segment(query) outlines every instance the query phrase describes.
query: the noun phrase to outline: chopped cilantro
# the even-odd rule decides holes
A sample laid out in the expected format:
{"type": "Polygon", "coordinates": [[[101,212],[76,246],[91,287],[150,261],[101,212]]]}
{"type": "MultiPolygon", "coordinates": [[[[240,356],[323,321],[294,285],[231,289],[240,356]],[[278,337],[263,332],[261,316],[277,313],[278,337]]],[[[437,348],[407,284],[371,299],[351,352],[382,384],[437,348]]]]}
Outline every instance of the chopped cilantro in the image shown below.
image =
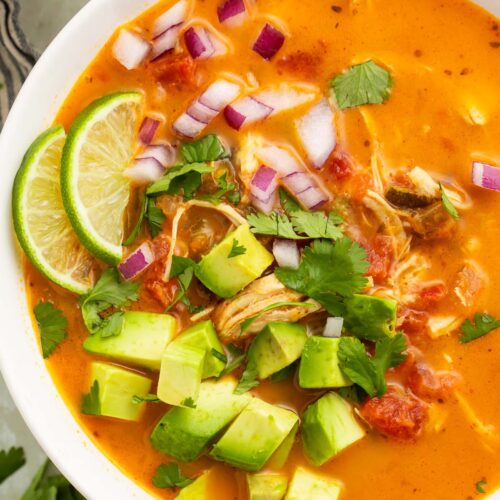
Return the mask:
{"type": "Polygon", "coordinates": [[[340,388],[337,391],[339,395],[345,399],[349,400],[354,403],[358,404],[362,403],[362,402],[366,395],[366,393],[360,386],[356,385],[352,385],[352,386],[340,388]]]}
{"type": "Polygon", "coordinates": [[[66,338],[67,334],[66,329],[68,325],[68,322],[63,313],[63,312],[56,308],[50,303],[41,301],[34,307],[34,312],[40,333],[42,352],[44,358],[48,358],[62,341],[66,338]]]}
{"type": "Polygon", "coordinates": [[[132,245],[137,238],[141,229],[143,220],[146,213],[148,201],[148,197],[144,196],[141,204],[141,208],[139,214],[139,216],[131,232],[127,238],[122,244],[124,246],[128,246],[132,245]]]}
{"type": "Polygon", "coordinates": [[[376,396],[380,397],[386,392],[387,388],[385,377],[385,373],[389,368],[397,366],[407,358],[403,353],[407,347],[405,339],[402,334],[396,334],[394,337],[382,339],[376,343],[375,354],[370,358],[363,343],[355,337],[344,337],[340,339],[338,355],[341,369],[352,381],[363,389],[366,393],[372,397],[376,396]]]}
{"type": "Polygon", "coordinates": [[[98,416],[101,415],[101,410],[99,396],[99,384],[97,380],[95,380],[92,385],[89,393],[84,395],[82,399],[81,410],[83,414],[90,415],[94,415],[98,416]]]}
{"type": "Polygon", "coordinates": [[[230,157],[231,153],[225,149],[218,137],[214,134],[210,134],[198,140],[190,143],[183,143],[180,147],[180,153],[181,157],[185,163],[196,163],[222,160],[230,157]]]}
{"type": "Polygon", "coordinates": [[[181,406],[183,406],[191,408],[196,408],[196,404],[193,398],[189,397],[187,398],[186,398],[181,402],[181,406]]]}
{"type": "Polygon", "coordinates": [[[168,464],[163,464],[158,467],[152,480],[155,487],[162,488],[173,488],[177,487],[182,488],[191,484],[194,480],[182,474],[177,463],[170,463],[168,464]]]}
{"type": "Polygon", "coordinates": [[[230,192],[229,191],[228,198],[229,202],[233,204],[234,205],[238,205],[241,201],[241,194],[239,191],[235,190],[234,190],[230,192]]]}
{"type": "Polygon", "coordinates": [[[211,351],[211,355],[220,361],[226,364],[227,364],[228,360],[227,356],[214,348],[212,348],[211,351]]]}
{"type": "Polygon", "coordinates": [[[275,269],[275,275],[286,287],[308,296],[318,301],[330,314],[341,317],[345,307],[342,300],[362,290],[367,284],[365,274],[369,267],[366,252],[361,246],[345,236],[334,244],[328,240],[315,240],[312,245],[304,249],[304,256],[298,269],[281,268],[275,269]]]}
{"type": "Polygon", "coordinates": [[[102,338],[106,338],[119,335],[121,333],[124,319],[124,314],[122,311],[118,311],[104,318],[99,328],[99,334],[102,338]]]}
{"type": "Polygon", "coordinates": [[[132,403],[135,404],[140,404],[144,402],[150,402],[155,403],[160,402],[160,399],[154,394],[149,394],[145,396],[141,396],[135,395],[132,398],[132,403]]]}
{"type": "Polygon", "coordinates": [[[236,185],[233,181],[228,183],[227,178],[227,173],[225,173],[217,179],[217,184],[219,188],[217,192],[213,194],[200,196],[200,199],[207,201],[216,205],[220,203],[224,196],[227,196],[230,202],[237,205],[241,200],[241,193],[236,190],[236,185]]]}
{"type": "Polygon", "coordinates": [[[477,339],[500,327],[500,320],[498,320],[494,317],[488,314],[480,313],[476,313],[474,317],[474,323],[469,320],[471,319],[466,319],[460,328],[462,333],[459,338],[460,343],[467,343],[477,339]]]}
{"type": "Polygon", "coordinates": [[[234,391],[234,394],[240,395],[245,393],[255,387],[259,385],[260,382],[257,379],[257,370],[255,364],[249,361],[239,381],[238,385],[234,391]]]}
{"type": "Polygon", "coordinates": [[[217,378],[219,379],[239,368],[246,358],[246,354],[240,349],[232,344],[228,344],[227,349],[230,356],[224,369],[217,378]]]}
{"type": "Polygon", "coordinates": [[[166,220],[166,216],[162,210],[156,206],[156,203],[154,199],[148,197],[147,206],[145,215],[147,220],[150,233],[154,239],[161,231],[163,225],[166,220]]]}
{"type": "Polygon", "coordinates": [[[454,205],[452,204],[447,195],[441,183],[439,183],[440,190],[441,194],[441,199],[442,205],[445,211],[455,220],[459,220],[460,217],[458,212],[454,205]]]}
{"type": "Polygon", "coordinates": [[[246,253],[246,247],[239,245],[238,239],[234,239],[233,242],[232,247],[228,255],[228,258],[233,258],[238,256],[243,255],[246,253]]]}
{"type": "Polygon", "coordinates": [[[484,487],[487,483],[487,481],[483,480],[479,480],[475,485],[476,491],[483,494],[487,492],[486,491],[484,488],[484,487]]]}
{"type": "Polygon", "coordinates": [[[0,450],[0,484],[13,474],[24,465],[26,461],[25,458],[24,449],[20,447],[12,447],[8,450],[0,450]]]}
{"type": "Polygon", "coordinates": [[[195,261],[189,258],[173,255],[172,260],[169,276],[170,278],[174,278],[178,276],[182,273],[189,268],[195,269],[197,265],[195,261]]]}
{"type": "Polygon", "coordinates": [[[194,314],[203,310],[203,307],[199,307],[192,305],[186,294],[194,276],[194,271],[196,267],[196,263],[191,259],[173,255],[170,273],[170,278],[176,277],[180,286],[180,290],[174,300],[168,307],[165,312],[169,312],[179,302],[181,302],[187,306],[190,313],[194,314]]]}
{"type": "Polygon", "coordinates": [[[281,205],[286,214],[290,215],[295,212],[303,210],[300,205],[284,188],[280,187],[278,193],[279,191],[279,196],[281,205]]]}
{"type": "Polygon", "coordinates": [[[112,315],[106,318],[101,316],[101,313],[110,308],[119,308],[128,305],[130,301],[134,301],[138,299],[138,292],[139,284],[128,282],[121,282],[119,278],[118,272],[115,268],[110,268],[105,271],[89,293],[81,298],[81,305],[82,315],[86,326],[91,334],[99,334],[105,336],[116,335],[120,333],[121,322],[122,318],[112,315]]]}
{"type": "Polygon", "coordinates": [[[146,191],[149,196],[154,195],[167,194],[171,195],[183,193],[186,198],[191,198],[196,190],[200,187],[202,174],[213,172],[214,168],[209,166],[205,163],[189,163],[174,166],[167,170],[164,176],[150,186],[146,191]]]}
{"type": "Polygon", "coordinates": [[[368,104],[380,104],[388,99],[393,82],[390,73],[385,69],[381,67],[371,60],[353,66],[341,74],[337,75],[330,83],[333,93],[340,108],[343,109],[368,104]]]}

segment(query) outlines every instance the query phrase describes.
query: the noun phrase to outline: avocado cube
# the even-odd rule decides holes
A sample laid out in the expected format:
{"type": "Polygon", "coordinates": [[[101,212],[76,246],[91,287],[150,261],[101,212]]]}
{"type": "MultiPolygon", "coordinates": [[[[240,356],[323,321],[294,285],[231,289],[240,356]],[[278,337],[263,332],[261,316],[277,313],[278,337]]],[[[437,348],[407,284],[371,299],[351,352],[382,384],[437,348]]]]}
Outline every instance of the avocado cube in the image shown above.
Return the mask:
{"type": "Polygon", "coordinates": [[[153,370],[159,370],[163,353],[167,345],[172,339],[176,332],[177,322],[175,318],[169,315],[144,312],[128,311],[124,313],[122,328],[119,335],[104,338],[96,334],[88,337],[83,344],[84,349],[91,353],[100,355],[153,370]]]}
{"type": "Polygon", "coordinates": [[[217,295],[224,298],[230,298],[260,276],[274,261],[274,257],[256,238],[251,231],[249,224],[242,224],[234,231],[229,234],[206,255],[201,260],[196,269],[196,276],[205,286],[217,295]],[[235,244],[245,249],[244,253],[236,256],[230,257],[231,252],[235,244]]]}
{"type": "Polygon", "coordinates": [[[96,382],[98,383],[98,397],[100,405],[100,415],[115,418],[132,421],[139,421],[145,407],[145,403],[137,404],[133,403],[133,396],[146,396],[149,392],[151,387],[152,381],[148,378],[133,372],[113,365],[101,362],[91,362],[91,368],[90,387],[96,382]]]}
{"type": "Polygon", "coordinates": [[[295,442],[296,435],[299,427],[299,422],[297,422],[283,442],[280,445],[269,460],[267,465],[274,469],[281,469],[285,464],[288,459],[290,453],[293,446],[295,442]]]}
{"type": "Polygon", "coordinates": [[[305,343],[299,367],[299,386],[306,389],[344,387],[352,385],[348,377],[344,375],[340,368],[338,357],[338,351],[340,338],[333,338],[313,336],[308,338],[305,343]]]}
{"type": "Polygon", "coordinates": [[[169,410],[158,423],[151,435],[151,442],[156,449],[179,460],[186,461],[196,460],[203,452],[208,445],[248,404],[252,398],[249,394],[236,395],[233,393],[238,383],[233,379],[227,378],[221,381],[205,381],[201,385],[196,408],[183,408],[175,407],[169,410]]]}
{"type": "Polygon", "coordinates": [[[396,333],[396,325],[397,301],[390,299],[366,295],[356,294],[345,301],[346,307],[346,312],[344,316],[345,323],[347,330],[356,336],[367,340],[374,341],[387,337],[393,337],[396,333]]]}
{"type": "Polygon", "coordinates": [[[179,494],[175,498],[178,500],[209,500],[213,498],[213,492],[216,487],[217,489],[217,478],[213,468],[204,472],[196,478],[194,482],[180,490],[179,494]]]}
{"type": "Polygon", "coordinates": [[[213,349],[224,356],[224,350],[218,338],[212,321],[208,320],[196,324],[184,331],[176,338],[174,342],[179,344],[188,345],[205,350],[206,354],[202,377],[203,379],[219,375],[225,367],[225,363],[215,356],[212,351],[213,349]]]}
{"type": "Polygon", "coordinates": [[[257,398],[253,398],[249,404],[240,414],[221,438],[216,444],[210,454],[214,458],[228,463],[234,466],[251,472],[255,472],[261,469],[288,435],[298,421],[298,417],[293,411],[272,405],[257,398]]]}
{"type": "Polygon", "coordinates": [[[260,474],[247,474],[247,482],[249,494],[249,500],[280,500],[284,497],[288,483],[288,479],[286,476],[278,474],[262,473],[260,474]]]}
{"type": "Polygon", "coordinates": [[[158,398],[162,401],[170,405],[191,407],[195,405],[198,395],[201,382],[206,352],[203,349],[173,342],[166,347],[163,355],[161,365],[157,391],[158,398]]]}
{"type": "Polygon", "coordinates": [[[341,485],[338,481],[311,472],[299,466],[294,473],[285,500],[338,500],[341,490],[341,485]]]}
{"type": "Polygon", "coordinates": [[[322,465],[340,452],[365,436],[365,431],[355,418],[351,405],[336,393],[330,392],[322,397],[307,408],[303,416],[302,429],[302,440],[306,457],[316,466],[322,465]]]}
{"type": "Polygon", "coordinates": [[[290,365],[300,357],[307,339],[306,328],[302,325],[285,322],[271,322],[259,333],[253,341],[249,350],[248,360],[255,365],[259,379],[264,379],[290,365]]]}

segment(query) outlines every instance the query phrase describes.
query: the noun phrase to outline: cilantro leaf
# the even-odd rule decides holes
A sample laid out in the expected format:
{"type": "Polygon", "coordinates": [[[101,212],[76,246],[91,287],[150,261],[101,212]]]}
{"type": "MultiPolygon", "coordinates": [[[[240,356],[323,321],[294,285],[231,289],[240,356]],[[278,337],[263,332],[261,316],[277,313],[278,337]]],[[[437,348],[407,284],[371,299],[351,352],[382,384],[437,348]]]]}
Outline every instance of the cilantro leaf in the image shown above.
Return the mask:
{"type": "Polygon", "coordinates": [[[0,450],[0,485],[6,479],[13,474],[24,465],[26,461],[25,458],[24,449],[20,447],[12,447],[8,450],[0,450]]]}
{"type": "Polygon", "coordinates": [[[214,168],[209,166],[205,163],[189,163],[174,166],[167,170],[164,176],[150,186],[147,190],[147,195],[152,195],[167,194],[171,195],[178,194],[183,190],[185,197],[190,198],[196,190],[201,184],[201,175],[205,173],[210,173],[214,171],[214,168]]]}
{"type": "Polygon", "coordinates": [[[230,357],[227,361],[226,367],[224,369],[217,378],[219,379],[239,368],[246,358],[246,354],[240,349],[232,344],[227,345],[227,350],[229,351],[230,357]]]}
{"type": "Polygon", "coordinates": [[[124,246],[128,246],[132,245],[139,235],[147,208],[148,201],[148,197],[144,196],[141,204],[141,208],[139,214],[139,216],[130,234],[127,238],[122,244],[124,246]]]}
{"type": "Polygon", "coordinates": [[[477,339],[487,334],[493,330],[500,327],[500,320],[498,320],[494,317],[488,314],[480,313],[476,313],[474,317],[474,323],[469,320],[471,319],[466,319],[460,328],[462,333],[459,338],[460,343],[467,343],[477,339]]]}
{"type": "Polygon", "coordinates": [[[190,397],[187,398],[186,398],[181,402],[181,406],[183,406],[191,408],[196,408],[196,405],[194,400],[190,397]]]}
{"type": "Polygon", "coordinates": [[[483,480],[479,480],[475,485],[476,491],[483,494],[487,492],[486,491],[484,488],[484,487],[487,483],[487,481],[483,480]]]}
{"type": "Polygon", "coordinates": [[[217,161],[231,157],[231,153],[225,149],[218,137],[214,134],[210,134],[198,140],[190,143],[183,143],[180,147],[180,154],[182,159],[187,163],[197,163],[202,162],[217,161]]]}
{"type": "Polygon", "coordinates": [[[68,322],[63,313],[63,312],[55,308],[52,303],[40,301],[34,308],[34,312],[40,333],[42,352],[44,358],[48,358],[62,341],[66,338],[67,334],[66,329],[68,325],[68,322]]]}
{"type": "Polygon", "coordinates": [[[261,213],[247,215],[247,221],[251,227],[252,232],[259,234],[276,236],[288,239],[306,239],[308,238],[297,235],[290,220],[286,215],[282,215],[275,212],[270,213],[272,214],[266,215],[261,213]]]}
{"type": "Polygon", "coordinates": [[[232,190],[234,191],[229,192],[228,196],[227,196],[230,203],[234,204],[232,205],[237,205],[241,202],[241,198],[242,196],[240,192],[236,190],[232,190]]]}
{"type": "Polygon", "coordinates": [[[106,338],[119,335],[121,333],[124,319],[124,312],[118,311],[104,318],[100,325],[99,330],[99,334],[102,338],[106,338]]]}
{"type": "Polygon", "coordinates": [[[134,395],[132,398],[132,403],[135,404],[140,404],[144,402],[149,402],[156,403],[160,402],[160,399],[154,394],[149,394],[145,396],[134,395]]]}
{"type": "Polygon", "coordinates": [[[211,351],[211,355],[220,361],[226,364],[227,364],[228,360],[227,356],[223,353],[220,352],[214,348],[212,348],[211,351]]]}
{"type": "Polygon", "coordinates": [[[286,214],[290,216],[292,213],[303,210],[300,205],[284,188],[280,187],[279,190],[279,196],[281,205],[286,214]]]}
{"type": "Polygon", "coordinates": [[[381,67],[371,60],[355,65],[350,68],[346,71],[334,77],[330,83],[338,105],[342,109],[368,104],[380,104],[388,99],[393,82],[390,73],[385,69],[381,67]]]}
{"type": "Polygon", "coordinates": [[[458,211],[449,199],[441,183],[439,183],[439,186],[441,194],[441,202],[444,209],[454,220],[459,220],[460,218],[458,211]]]}
{"type": "Polygon", "coordinates": [[[334,244],[327,240],[316,240],[311,246],[304,248],[304,256],[298,269],[282,268],[275,269],[275,275],[286,287],[308,296],[318,301],[331,315],[340,316],[344,310],[343,299],[349,297],[363,289],[368,282],[364,275],[369,267],[366,252],[361,246],[345,236],[334,244]]]}
{"type": "Polygon", "coordinates": [[[227,172],[220,176],[217,180],[217,184],[219,188],[217,192],[213,194],[205,195],[201,196],[200,199],[207,201],[216,205],[219,204],[224,196],[226,195],[231,203],[238,204],[241,200],[241,193],[236,190],[236,184],[233,182],[228,183],[227,178],[227,172]]]}
{"type": "Polygon", "coordinates": [[[385,377],[385,373],[389,368],[397,366],[406,359],[406,355],[402,354],[407,349],[406,340],[402,334],[396,334],[394,337],[383,339],[376,343],[375,353],[373,357],[369,356],[363,343],[355,337],[344,337],[340,340],[338,355],[342,371],[356,384],[372,397],[376,396],[380,397],[386,392],[387,388],[385,377]]]}
{"type": "Polygon", "coordinates": [[[353,386],[339,388],[337,391],[339,395],[345,399],[349,400],[354,403],[359,404],[363,402],[363,400],[366,396],[366,392],[358,385],[351,385],[353,386]]]}
{"type": "Polygon", "coordinates": [[[232,247],[229,253],[228,258],[233,258],[238,256],[243,255],[246,253],[246,249],[243,245],[239,245],[238,239],[234,239],[233,242],[232,247]]]}
{"type": "Polygon", "coordinates": [[[257,369],[254,363],[249,362],[246,367],[239,381],[238,385],[235,389],[233,394],[239,395],[243,394],[247,392],[253,388],[259,385],[260,383],[257,379],[257,369]]]}
{"type": "Polygon", "coordinates": [[[158,467],[152,480],[155,487],[162,488],[171,488],[178,487],[182,488],[191,484],[194,480],[182,474],[177,463],[170,463],[168,464],[163,464],[158,467]]]}
{"type": "Polygon", "coordinates": [[[89,393],[84,395],[82,399],[81,410],[82,413],[88,415],[94,415],[98,416],[101,415],[101,411],[99,395],[99,384],[97,380],[94,380],[89,393]]]}
{"type": "Polygon", "coordinates": [[[154,239],[161,231],[163,225],[166,220],[166,216],[162,210],[156,206],[156,203],[154,199],[148,197],[148,198],[145,216],[147,220],[150,233],[154,239]]]}
{"type": "Polygon", "coordinates": [[[171,278],[177,277],[187,269],[191,268],[195,269],[197,265],[195,261],[189,258],[172,255],[172,262],[170,271],[169,276],[171,278]]]}
{"type": "Polygon", "coordinates": [[[173,256],[170,274],[169,273],[170,278],[176,277],[180,286],[180,290],[171,304],[167,308],[165,312],[169,312],[179,302],[181,302],[187,306],[190,313],[194,314],[204,309],[201,307],[193,306],[187,296],[188,289],[192,281],[197,264],[191,259],[177,256],[173,256]]]}

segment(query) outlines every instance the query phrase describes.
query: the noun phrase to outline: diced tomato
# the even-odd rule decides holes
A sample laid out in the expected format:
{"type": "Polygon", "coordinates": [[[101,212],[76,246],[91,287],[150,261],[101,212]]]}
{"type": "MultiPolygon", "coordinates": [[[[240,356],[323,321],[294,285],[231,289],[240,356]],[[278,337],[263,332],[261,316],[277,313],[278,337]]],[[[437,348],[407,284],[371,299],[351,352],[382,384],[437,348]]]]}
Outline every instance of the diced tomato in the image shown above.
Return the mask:
{"type": "Polygon", "coordinates": [[[376,235],[371,245],[367,250],[370,266],[367,274],[373,277],[375,283],[381,282],[387,278],[393,259],[393,249],[391,237],[383,235],[376,235]]]}
{"type": "Polygon", "coordinates": [[[322,61],[322,59],[319,55],[303,51],[298,51],[294,53],[286,55],[277,61],[278,72],[283,73],[283,72],[303,77],[307,79],[313,79],[317,76],[318,68],[322,61]]]}
{"type": "Polygon", "coordinates": [[[427,332],[428,324],[428,314],[422,311],[418,311],[413,309],[399,307],[398,312],[399,312],[398,319],[398,327],[409,336],[424,334],[427,332]]]}
{"type": "Polygon", "coordinates": [[[180,87],[195,88],[195,64],[189,56],[181,54],[177,55],[172,54],[168,54],[153,62],[153,72],[156,78],[164,85],[172,85],[180,87]]]}
{"type": "Polygon", "coordinates": [[[368,190],[372,184],[372,179],[370,174],[366,172],[361,172],[354,175],[351,181],[351,196],[354,201],[361,202],[366,195],[368,190]]]}
{"type": "Polygon", "coordinates": [[[427,310],[431,308],[435,305],[447,295],[447,289],[444,283],[438,283],[436,284],[426,285],[421,287],[417,293],[416,298],[412,305],[413,306],[420,310],[427,310]]]}
{"type": "Polygon", "coordinates": [[[353,175],[353,167],[352,162],[347,154],[336,150],[334,152],[327,162],[324,169],[328,177],[333,179],[336,181],[343,181],[349,178],[353,175]]]}
{"type": "Polygon", "coordinates": [[[164,308],[171,304],[175,297],[179,288],[177,279],[174,278],[167,281],[160,280],[156,279],[151,279],[145,280],[143,285],[145,290],[164,308]]]}
{"type": "Polygon", "coordinates": [[[422,401],[409,392],[392,384],[381,398],[372,398],[367,400],[361,407],[361,415],[374,429],[388,437],[402,441],[408,441],[413,440],[421,433],[424,424],[427,418],[427,405],[422,401]]]}
{"type": "Polygon", "coordinates": [[[452,372],[436,372],[422,363],[415,363],[409,373],[407,383],[412,392],[419,397],[428,400],[443,400],[450,396],[452,391],[459,379],[458,375],[452,372]]]}

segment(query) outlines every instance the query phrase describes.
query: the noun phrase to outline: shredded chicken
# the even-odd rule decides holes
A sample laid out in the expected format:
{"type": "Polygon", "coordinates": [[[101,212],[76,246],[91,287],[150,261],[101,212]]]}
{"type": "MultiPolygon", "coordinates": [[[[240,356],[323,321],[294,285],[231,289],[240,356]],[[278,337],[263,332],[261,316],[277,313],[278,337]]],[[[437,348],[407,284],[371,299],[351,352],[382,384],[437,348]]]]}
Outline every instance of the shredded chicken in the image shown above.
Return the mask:
{"type": "Polygon", "coordinates": [[[458,274],[454,289],[453,290],[460,301],[465,307],[470,308],[474,305],[478,295],[482,287],[484,278],[483,279],[484,274],[476,263],[472,261],[468,261],[458,274]]]}
{"type": "Polygon", "coordinates": [[[224,301],[216,306],[213,317],[216,329],[225,340],[238,340],[260,331],[269,321],[281,321],[296,322],[304,317],[321,309],[320,305],[311,299],[306,302],[313,304],[313,307],[288,307],[278,308],[267,312],[252,323],[250,327],[241,335],[240,325],[243,321],[260,313],[270,305],[280,302],[295,302],[304,301],[305,296],[294,291],[288,289],[272,274],[255,281],[233,298],[224,301]]]}

